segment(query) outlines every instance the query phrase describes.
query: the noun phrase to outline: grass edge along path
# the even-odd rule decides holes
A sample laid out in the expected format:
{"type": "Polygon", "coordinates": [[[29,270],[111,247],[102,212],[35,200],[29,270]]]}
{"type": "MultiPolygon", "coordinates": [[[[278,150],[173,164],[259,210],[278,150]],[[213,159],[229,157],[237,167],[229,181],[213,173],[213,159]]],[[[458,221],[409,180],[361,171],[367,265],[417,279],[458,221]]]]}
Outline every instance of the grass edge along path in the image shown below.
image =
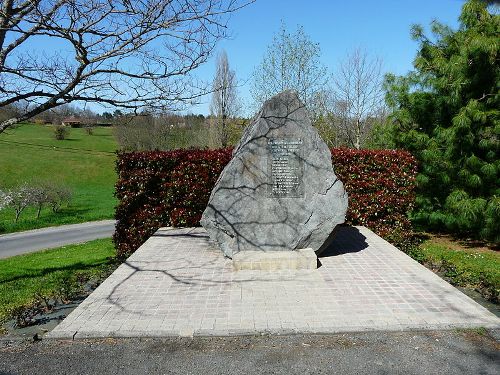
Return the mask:
{"type": "Polygon", "coordinates": [[[488,301],[496,304],[500,304],[500,253],[493,250],[487,250],[472,247],[467,249],[451,241],[447,243],[439,243],[435,239],[431,238],[424,242],[418,247],[409,252],[409,255],[416,260],[446,279],[451,285],[472,289],[477,291],[488,301]]]}
{"type": "Polygon", "coordinates": [[[115,253],[111,238],[95,240],[79,244],[63,246],[34,253],[16,256],[0,260],[0,324],[12,318],[21,323],[37,312],[49,311],[53,305],[64,303],[79,296],[87,294],[108,276],[118,265],[114,257],[115,253]]]}

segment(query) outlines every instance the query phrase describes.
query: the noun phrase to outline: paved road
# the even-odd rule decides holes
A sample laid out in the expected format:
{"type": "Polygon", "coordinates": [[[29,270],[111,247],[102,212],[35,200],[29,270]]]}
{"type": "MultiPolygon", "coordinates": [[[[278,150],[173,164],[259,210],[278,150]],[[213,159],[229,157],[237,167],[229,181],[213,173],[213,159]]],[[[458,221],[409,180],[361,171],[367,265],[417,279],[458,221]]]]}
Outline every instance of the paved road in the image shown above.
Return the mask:
{"type": "Polygon", "coordinates": [[[0,340],[0,375],[46,374],[56,375],[103,374],[202,374],[206,375],[265,374],[287,375],[328,374],[386,375],[391,374],[414,375],[489,374],[496,375],[500,373],[500,345],[494,332],[466,330],[462,331],[382,332],[322,335],[263,336],[231,337],[197,337],[190,339],[120,339],[61,341],[44,340],[33,344],[12,343],[0,340]]]}
{"type": "Polygon", "coordinates": [[[5,258],[13,256],[66,245],[70,244],[79,243],[102,238],[110,237],[114,233],[115,225],[115,220],[104,220],[100,221],[46,228],[4,235],[0,235],[0,258],[5,258]]]}

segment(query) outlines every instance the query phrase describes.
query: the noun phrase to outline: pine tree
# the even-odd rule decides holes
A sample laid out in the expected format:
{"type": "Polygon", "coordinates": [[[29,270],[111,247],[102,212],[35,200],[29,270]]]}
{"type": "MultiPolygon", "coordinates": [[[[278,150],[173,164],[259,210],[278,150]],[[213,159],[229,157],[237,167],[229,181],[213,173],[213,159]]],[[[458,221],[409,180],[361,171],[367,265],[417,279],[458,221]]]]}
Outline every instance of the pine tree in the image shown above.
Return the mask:
{"type": "Polygon", "coordinates": [[[500,188],[499,184],[500,168],[499,152],[500,146],[500,60],[499,52],[500,36],[500,16],[490,12],[485,2],[477,0],[470,0],[464,4],[459,20],[459,30],[454,30],[436,21],[431,24],[432,37],[427,37],[420,26],[412,27],[412,36],[420,45],[414,64],[414,71],[403,77],[387,76],[385,83],[388,103],[393,111],[393,136],[398,146],[408,149],[420,160],[420,172],[417,179],[418,189],[417,208],[413,215],[415,221],[439,230],[447,229],[455,233],[500,242],[500,188]]]}

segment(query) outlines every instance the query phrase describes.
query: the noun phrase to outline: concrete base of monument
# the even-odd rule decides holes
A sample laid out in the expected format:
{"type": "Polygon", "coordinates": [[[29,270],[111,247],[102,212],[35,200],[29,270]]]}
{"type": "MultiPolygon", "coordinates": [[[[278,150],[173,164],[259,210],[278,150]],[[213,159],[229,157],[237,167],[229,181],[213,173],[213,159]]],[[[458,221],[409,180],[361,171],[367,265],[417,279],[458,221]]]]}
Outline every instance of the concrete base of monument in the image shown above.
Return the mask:
{"type": "Polygon", "coordinates": [[[317,269],[318,262],[316,254],[312,248],[306,248],[293,251],[273,251],[269,252],[257,251],[242,251],[233,256],[233,269],[237,271],[242,270],[260,270],[265,271],[288,270],[312,270],[317,269]]]}
{"type": "MultiPolygon", "coordinates": [[[[124,337],[217,336],[268,334],[323,333],[376,330],[444,329],[475,327],[500,328],[500,319],[430,271],[366,228],[342,226],[327,249],[319,255],[319,269],[281,269],[264,271],[251,269],[235,270],[232,260],[225,257],[210,241],[204,228],[161,228],[122,264],[85,300],[45,337],[49,338],[124,337]]],[[[307,251],[309,262],[303,265],[313,266],[313,256],[307,251]]]]}

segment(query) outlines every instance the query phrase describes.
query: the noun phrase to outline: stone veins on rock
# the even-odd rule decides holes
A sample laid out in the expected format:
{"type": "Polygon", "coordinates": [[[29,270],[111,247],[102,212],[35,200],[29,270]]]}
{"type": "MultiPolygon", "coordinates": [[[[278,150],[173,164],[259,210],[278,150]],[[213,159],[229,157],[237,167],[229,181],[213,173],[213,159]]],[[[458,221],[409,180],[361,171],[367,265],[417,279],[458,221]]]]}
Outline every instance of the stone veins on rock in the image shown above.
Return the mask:
{"type": "Polygon", "coordinates": [[[332,239],[334,228],[345,220],[348,199],[342,183],[334,174],[330,151],[311,123],[307,110],[294,91],[285,91],[267,101],[259,113],[245,131],[240,142],[233,152],[233,157],[221,174],[211,194],[208,205],[203,214],[201,224],[207,231],[211,239],[217,242],[224,254],[231,258],[236,253],[249,250],[272,251],[290,251],[305,248],[311,248],[320,253],[332,239]]]}

